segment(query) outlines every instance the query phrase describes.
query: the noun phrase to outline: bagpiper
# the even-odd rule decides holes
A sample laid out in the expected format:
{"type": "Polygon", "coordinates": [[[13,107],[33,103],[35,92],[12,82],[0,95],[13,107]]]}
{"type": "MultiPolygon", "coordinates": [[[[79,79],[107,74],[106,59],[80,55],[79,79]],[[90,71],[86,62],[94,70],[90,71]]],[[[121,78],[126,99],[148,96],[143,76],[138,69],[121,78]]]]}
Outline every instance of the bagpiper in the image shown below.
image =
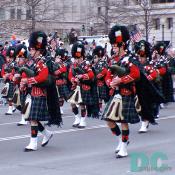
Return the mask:
{"type": "MultiPolygon", "coordinates": [[[[21,112],[24,107],[26,97],[28,93],[29,89],[27,88],[21,92],[19,88],[20,84],[21,78],[24,78],[23,74],[20,73],[20,69],[24,66],[27,66],[28,58],[28,52],[27,48],[24,44],[20,44],[18,45],[17,45],[15,50],[16,60],[16,64],[15,71],[14,75],[13,80],[14,81],[16,90],[15,91],[13,100],[14,106],[15,104],[18,110],[19,108],[21,112]]],[[[25,121],[24,115],[21,113],[21,119],[17,124],[17,126],[26,125],[27,125],[27,121],[25,121]]]]}
{"type": "Polygon", "coordinates": [[[134,63],[133,57],[130,56],[127,52],[128,43],[130,39],[130,36],[127,28],[124,26],[114,25],[109,34],[110,41],[116,56],[115,63],[111,65],[116,67],[116,69],[110,71],[106,78],[106,82],[113,91],[113,94],[104,111],[103,119],[107,121],[108,126],[114,135],[119,137],[119,142],[117,147],[115,151],[117,155],[116,154],[116,158],[122,158],[128,156],[127,147],[128,142],[129,138],[129,123],[132,124],[138,123],[140,121],[135,105],[136,90],[135,89],[135,83],[140,77],[140,72],[138,67],[134,63]],[[120,122],[122,131],[120,129],[116,122],[120,122]]]}
{"type": "Polygon", "coordinates": [[[24,70],[28,78],[21,78],[20,89],[23,90],[28,86],[32,88],[31,93],[31,97],[26,97],[26,108],[25,117],[27,121],[30,121],[31,127],[31,135],[29,145],[23,150],[26,152],[33,151],[37,150],[38,135],[38,131],[42,132],[43,138],[41,146],[43,147],[46,146],[52,137],[53,133],[49,131],[42,125],[41,121],[49,121],[49,125],[53,124],[57,124],[59,127],[62,122],[62,120],[59,108],[58,99],[58,95],[56,90],[56,86],[53,80],[51,81],[49,74],[49,70],[44,61],[48,59],[45,56],[47,52],[46,48],[47,44],[47,36],[44,32],[40,31],[36,31],[31,34],[29,40],[29,49],[31,57],[34,61],[34,65],[33,70],[24,70]],[[29,111],[27,114],[28,108],[29,106],[29,111]]]}
{"type": "MultiPolygon", "coordinates": [[[[173,92],[173,86],[171,74],[168,70],[168,64],[166,54],[167,45],[163,42],[158,42],[153,48],[151,64],[155,67],[153,68],[156,69],[158,76],[158,77],[154,83],[154,84],[157,88],[161,92],[165,99],[165,103],[172,102],[174,101],[173,92]]],[[[155,103],[154,106],[154,114],[155,118],[159,118],[159,114],[160,106],[161,103],[155,103]]]]}
{"type": "Polygon", "coordinates": [[[4,114],[8,115],[12,115],[15,110],[16,110],[12,103],[12,99],[14,94],[14,85],[13,78],[15,71],[14,67],[15,61],[15,47],[10,46],[7,51],[6,53],[6,57],[5,61],[6,60],[5,64],[3,64],[1,74],[2,78],[3,77],[5,84],[5,85],[1,93],[2,95],[2,97],[6,98],[9,106],[8,109],[8,111],[4,114]]]}
{"type": "MultiPolygon", "coordinates": [[[[140,67],[140,71],[144,73],[144,74],[150,82],[152,82],[156,80],[158,76],[156,69],[155,70],[152,64],[150,64],[151,59],[151,47],[150,43],[149,43],[144,40],[142,40],[135,44],[135,49],[136,57],[137,57],[140,64],[139,69],[140,67]]],[[[149,123],[156,125],[157,123],[154,118],[154,115],[153,106],[155,102],[153,96],[150,96],[148,94],[146,99],[145,97],[144,100],[139,100],[141,107],[141,111],[139,112],[139,116],[140,114],[142,120],[141,127],[139,131],[139,133],[146,133],[148,130],[149,123]]],[[[156,88],[151,91],[154,91],[155,93],[159,93],[158,90],[156,92],[156,88]]]]}
{"type": "Polygon", "coordinates": [[[71,62],[69,58],[68,57],[68,51],[66,49],[62,49],[58,48],[56,49],[55,60],[55,67],[54,74],[56,79],[56,83],[59,95],[59,102],[61,114],[63,114],[64,113],[62,108],[64,104],[64,101],[67,101],[68,98],[70,93],[70,84],[68,80],[68,72],[71,62]]]}
{"type": "Polygon", "coordinates": [[[69,80],[72,84],[72,88],[73,92],[68,101],[72,104],[72,110],[75,115],[75,120],[73,124],[73,127],[83,128],[86,127],[86,113],[88,108],[93,106],[93,105],[95,101],[91,92],[92,92],[92,88],[94,79],[94,74],[91,68],[89,61],[85,60],[85,51],[84,46],[82,43],[78,42],[73,45],[72,50],[72,57],[75,59],[69,70],[69,74],[68,76],[69,80]],[[78,109],[77,105],[80,105],[81,111],[81,117],[79,117],[78,113],[78,109]]]}

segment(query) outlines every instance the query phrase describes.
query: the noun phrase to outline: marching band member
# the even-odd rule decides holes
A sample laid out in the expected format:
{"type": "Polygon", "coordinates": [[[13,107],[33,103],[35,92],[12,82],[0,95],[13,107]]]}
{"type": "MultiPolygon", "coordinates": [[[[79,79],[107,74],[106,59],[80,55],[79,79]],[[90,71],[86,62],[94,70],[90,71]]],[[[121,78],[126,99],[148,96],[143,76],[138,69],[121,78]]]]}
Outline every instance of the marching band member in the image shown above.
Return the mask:
{"type": "MultiPolygon", "coordinates": [[[[28,51],[26,46],[22,44],[20,44],[16,46],[15,55],[16,55],[17,69],[19,70],[16,70],[14,76],[13,80],[17,86],[17,91],[20,85],[20,81],[22,77],[22,75],[20,73],[20,68],[26,65],[28,60],[28,51]]],[[[24,90],[20,92],[19,90],[20,100],[20,108],[23,109],[25,102],[25,101],[27,94],[27,87],[24,92],[24,90]]],[[[25,115],[21,114],[21,119],[17,124],[17,126],[26,125],[27,125],[27,121],[25,121],[24,116],[25,115]]]]}
{"type": "Polygon", "coordinates": [[[57,67],[55,71],[54,70],[54,74],[56,78],[56,84],[58,89],[59,95],[59,101],[61,114],[63,114],[63,109],[62,109],[65,99],[67,102],[68,97],[70,93],[68,78],[68,71],[70,64],[70,60],[68,60],[68,51],[64,49],[61,49],[57,48],[56,51],[55,60],[55,64],[57,67]]]}
{"type": "Polygon", "coordinates": [[[79,104],[81,108],[81,117],[78,116],[78,109],[76,105],[77,104],[72,104],[72,110],[75,115],[75,120],[73,124],[73,127],[84,128],[86,125],[86,109],[94,104],[94,101],[93,96],[91,92],[92,88],[92,84],[94,79],[94,74],[88,61],[84,60],[85,56],[85,52],[84,45],[81,43],[78,42],[74,44],[72,48],[72,55],[74,59],[75,59],[74,64],[72,64],[69,70],[69,76],[68,74],[69,80],[72,84],[72,89],[76,91],[75,92],[76,93],[78,94],[74,96],[78,98],[79,98],[80,95],[82,99],[80,103],[79,104]],[[79,89],[80,89],[80,93],[79,94],[79,90],[77,92],[76,89],[79,89]]]}
{"type": "Polygon", "coordinates": [[[52,84],[46,84],[47,81],[49,77],[49,70],[43,60],[44,60],[44,56],[46,55],[47,37],[45,33],[40,31],[35,31],[37,32],[33,32],[30,36],[29,43],[29,48],[30,54],[35,63],[33,68],[34,74],[30,78],[28,74],[26,78],[22,78],[21,80],[20,87],[22,91],[24,88],[25,90],[26,86],[31,86],[32,90],[31,91],[31,106],[28,118],[25,120],[30,121],[31,127],[31,136],[29,145],[23,150],[26,152],[33,151],[37,150],[38,131],[40,131],[41,132],[43,136],[42,147],[46,146],[53,135],[52,132],[48,131],[41,123],[41,121],[50,121],[50,124],[55,124],[60,125],[62,121],[59,109],[58,101],[58,97],[57,93],[54,94],[49,94],[50,90],[53,93],[53,91],[56,92],[56,87],[54,83],[52,84]],[[50,120],[52,119],[53,121],[50,120]]]}
{"type": "MultiPolygon", "coordinates": [[[[3,78],[5,82],[5,87],[7,84],[8,88],[6,88],[7,93],[5,93],[7,94],[3,97],[7,99],[9,107],[7,112],[4,114],[8,115],[12,115],[15,110],[16,110],[12,104],[12,100],[14,93],[14,86],[13,77],[15,72],[14,68],[15,60],[15,48],[11,46],[10,46],[7,51],[6,54],[6,61],[4,65],[2,67],[1,75],[3,78]]],[[[2,94],[3,96],[3,92],[1,92],[2,94]]]]}
{"type": "Polygon", "coordinates": [[[119,74],[115,76],[112,72],[110,77],[109,74],[106,78],[106,82],[108,86],[110,86],[113,90],[113,96],[108,103],[106,107],[103,115],[103,119],[106,120],[109,127],[114,135],[119,136],[119,144],[116,149],[117,158],[122,158],[128,156],[127,150],[127,146],[129,137],[129,123],[134,124],[140,121],[138,114],[135,107],[135,98],[136,94],[135,87],[135,83],[140,77],[140,73],[139,68],[135,65],[132,57],[126,53],[127,45],[130,38],[129,32],[125,26],[121,26],[115,25],[111,30],[109,34],[110,43],[112,44],[113,50],[118,58],[114,59],[119,61],[115,62],[117,66],[125,71],[120,75],[119,74]],[[116,123],[120,121],[121,125],[122,133],[116,123]]]}
{"type": "MultiPolygon", "coordinates": [[[[166,49],[166,46],[164,42],[159,42],[161,43],[158,43],[154,46],[152,55],[152,59],[151,63],[154,67],[154,69],[156,69],[158,76],[158,78],[154,81],[154,85],[157,87],[164,97],[166,102],[170,102],[168,101],[172,99],[165,99],[168,97],[165,95],[170,93],[166,93],[170,91],[170,87],[171,86],[172,88],[172,81],[171,79],[171,84],[169,87],[169,85],[170,81],[168,80],[164,81],[164,77],[165,79],[168,72],[167,71],[167,65],[165,53],[166,49]],[[166,88],[164,88],[164,85],[166,85],[166,88]]],[[[160,106],[161,103],[155,103],[154,106],[154,114],[155,118],[159,118],[159,114],[160,106]]],[[[172,97],[173,100],[173,98],[171,95],[170,98],[172,97]]]]}
{"type": "MultiPolygon", "coordinates": [[[[137,43],[136,42],[135,48],[135,52],[138,57],[138,59],[141,65],[140,67],[141,71],[143,71],[145,75],[148,79],[150,81],[155,81],[157,77],[157,72],[154,68],[153,65],[150,64],[151,56],[151,47],[149,43],[143,40],[142,40],[137,43]]],[[[145,100],[143,100],[141,106],[141,110],[139,113],[142,119],[141,127],[139,131],[139,133],[146,133],[148,130],[149,123],[154,124],[158,124],[155,122],[153,109],[152,107],[154,103],[150,101],[148,102],[145,100]]],[[[147,97],[151,99],[151,97],[149,96],[147,97]]]]}
{"type": "Polygon", "coordinates": [[[102,105],[103,99],[105,103],[109,100],[109,89],[107,85],[106,86],[105,78],[107,74],[108,67],[106,61],[103,57],[104,57],[105,51],[103,47],[101,46],[96,46],[96,47],[93,51],[94,63],[95,75],[97,82],[98,93],[99,99],[99,108],[101,112],[102,110],[102,105]]]}

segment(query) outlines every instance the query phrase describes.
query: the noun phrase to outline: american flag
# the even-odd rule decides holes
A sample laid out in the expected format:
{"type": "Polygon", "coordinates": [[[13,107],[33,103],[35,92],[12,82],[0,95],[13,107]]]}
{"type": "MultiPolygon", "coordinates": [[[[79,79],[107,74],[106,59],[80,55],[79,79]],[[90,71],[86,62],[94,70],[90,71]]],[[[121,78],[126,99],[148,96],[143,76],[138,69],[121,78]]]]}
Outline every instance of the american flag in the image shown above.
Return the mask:
{"type": "Polygon", "coordinates": [[[142,34],[140,30],[137,26],[138,25],[133,25],[129,26],[130,35],[132,43],[133,42],[139,42],[141,40],[142,36],[142,34]]]}

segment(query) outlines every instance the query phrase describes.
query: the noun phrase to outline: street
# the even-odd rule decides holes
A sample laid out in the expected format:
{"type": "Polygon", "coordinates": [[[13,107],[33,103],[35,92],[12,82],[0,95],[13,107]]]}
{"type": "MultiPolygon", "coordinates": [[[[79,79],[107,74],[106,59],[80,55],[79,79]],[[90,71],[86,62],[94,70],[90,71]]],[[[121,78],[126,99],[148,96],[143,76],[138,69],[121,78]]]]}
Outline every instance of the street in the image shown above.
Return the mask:
{"type": "Polygon", "coordinates": [[[65,104],[63,119],[64,124],[62,128],[52,127],[47,129],[54,131],[54,136],[47,146],[43,148],[40,146],[41,140],[40,136],[38,150],[34,152],[26,153],[22,151],[29,142],[30,132],[29,126],[18,126],[16,125],[20,118],[20,114],[17,110],[13,116],[4,116],[8,106],[0,106],[0,152],[1,156],[0,163],[0,175],[19,175],[23,174],[28,175],[57,175],[55,174],[64,175],[99,175],[103,174],[110,175],[135,175],[137,172],[131,172],[131,159],[130,154],[135,152],[138,153],[143,153],[149,158],[154,152],[161,152],[167,155],[168,159],[163,161],[163,163],[168,165],[169,169],[163,172],[151,171],[145,170],[136,174],[149,175],[158,175],[160,174],[171,175],[175,174],[175,145],[174,147],[175,139],[174,135],[175,129],[175,112],[174,103],[168,105],[165,109],[161,109],[160,117],[158,120],[159,126],[149,126],[149,132],[145,134],[138,134],[138,130],[141,124],[131,125],[130,128],[130,143],[128,146],[129,157],[121,159],[116,159],[114,151],[117,144],[118,139],[111,134],[104,121],[95,119],[87,119],[87,127],[84,129],[78,129],[72,128],[72,125],[74,118],[69,104],[65,104]]]}

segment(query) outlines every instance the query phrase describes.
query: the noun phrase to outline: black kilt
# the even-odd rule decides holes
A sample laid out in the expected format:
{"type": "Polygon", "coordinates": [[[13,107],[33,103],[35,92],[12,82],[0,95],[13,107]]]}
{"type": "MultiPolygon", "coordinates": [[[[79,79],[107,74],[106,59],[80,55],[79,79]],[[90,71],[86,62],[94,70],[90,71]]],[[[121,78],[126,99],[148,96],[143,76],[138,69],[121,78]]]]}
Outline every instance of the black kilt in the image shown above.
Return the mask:
{"type": "Polygon", "coordinates": [[[99,99],[106,101],[105,102],[109,100],[109,88],[105,85],[101,86],[98,86],[99,99]]]}
{"type": "Polygon", "coordinates": [[[15,91],[15,87],[13,82],[9,82],[9,89],[8,94],[6,98],[8,99],[12,99],[15,91]]]}
{"type": "MultiPolygon", "coordinates": [[[[130,95],[128,96],[122,96],[122,114],[124,118],[124,120],[120,120],[116,122],[127,123],[134,124],[140,122],[140,119],[138,114],[135,108],[135,101],[134,96],[130,95]]],[[[102,119],[107,120],[105,116],[106,113],[111,102],[113,98],[112,96],[111,98],[107,104],[105,108],[104,112],[102,116],[102,119]]]]}
{"type": "Polygon", "coordinates": [[[59,93],[60,97],[64,98],[66,101],[68,99],[70,92],[70,91],[67,85],[60,85],[62,86],[57,86],[58,88],[59,93]]]}
{"type": "Polygon", "coordinates": [[[48,113],[47,98],[45,96],[35,97],[32,96],[32,102],[29,118],[26,120],[31,121],[31,120],[42,121],[48,121],[50,118],[49,111],[48,113]]]}

